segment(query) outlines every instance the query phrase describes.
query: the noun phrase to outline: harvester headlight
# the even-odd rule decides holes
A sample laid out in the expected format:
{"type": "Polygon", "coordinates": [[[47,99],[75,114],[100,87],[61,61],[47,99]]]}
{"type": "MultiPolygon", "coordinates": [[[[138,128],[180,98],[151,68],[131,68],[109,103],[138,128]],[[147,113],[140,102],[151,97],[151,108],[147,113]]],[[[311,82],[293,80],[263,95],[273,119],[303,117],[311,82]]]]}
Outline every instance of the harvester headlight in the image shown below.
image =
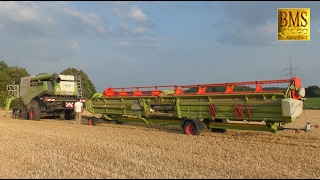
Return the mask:
{"type": "Polygon", "coordinates": [[[299,92],[298,90],[298,95],[302,97],[305,97],[305,88],[300,88],[299,92]]]}

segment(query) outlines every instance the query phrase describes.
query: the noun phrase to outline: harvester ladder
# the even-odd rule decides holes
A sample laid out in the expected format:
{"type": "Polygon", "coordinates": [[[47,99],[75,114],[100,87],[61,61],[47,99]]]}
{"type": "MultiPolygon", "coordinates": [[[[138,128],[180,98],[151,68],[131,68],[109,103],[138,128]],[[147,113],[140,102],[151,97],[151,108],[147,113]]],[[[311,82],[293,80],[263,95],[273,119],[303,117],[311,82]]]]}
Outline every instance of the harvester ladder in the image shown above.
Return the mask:
{"type": "Polygon", "coordinates": [[[5,117],[8,110],[9,110],[10,106],[12,100],[19,98],[20,94],[19,93],[19,85],[7,85],[8,96],[7,97],[4,101],[5,108],[3,113],[3,117],[5,117]]]}
{"type": "Polygon", "coordinates": [[[77,86],[78,94],[78,98],[82,98],[82,92],[83,94],[82,87],[81,77],[79,76],[76,77],[77,86]]]}
{"type": "Polygon", "coordinates": [[[12,97],[19,98],[20,94],[19,93],[19,85],[7,85],[8,97],[12,97]]]}

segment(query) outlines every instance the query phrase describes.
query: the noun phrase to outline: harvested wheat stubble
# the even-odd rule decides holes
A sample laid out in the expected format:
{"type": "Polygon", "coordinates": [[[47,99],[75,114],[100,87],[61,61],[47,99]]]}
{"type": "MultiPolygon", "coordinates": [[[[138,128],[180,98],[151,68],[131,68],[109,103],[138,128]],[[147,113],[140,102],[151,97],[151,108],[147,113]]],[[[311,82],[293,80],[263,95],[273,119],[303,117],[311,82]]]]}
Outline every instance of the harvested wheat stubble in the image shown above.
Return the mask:
{"type": "MultiPolygon", "coordinates": [[[[83,119],[82,125],[76,125],[74,121],[48,120],[33,121],[12,119],[7,117],[0,119],[0,178],[126,178],[130,179],[135,178],[320,178],[320,162],[319,158],[320,152],[320,130],[311,129],[312,131],[296,134],[292,131],[282,131],[277,135],[266,132],[228,130],[226,134],[213,133],[208,130],[203,131],[200,136],[190,136],[183,134],[179,126],[166,126],[126,124],[100,123],[95,126],[87,126],[87,121],[83,119]]],[[[304,114],[294,123],[288,125],[288,127],[303,127],[307,121],[319,125],[320,110],[305,110],[304,114]]]]}

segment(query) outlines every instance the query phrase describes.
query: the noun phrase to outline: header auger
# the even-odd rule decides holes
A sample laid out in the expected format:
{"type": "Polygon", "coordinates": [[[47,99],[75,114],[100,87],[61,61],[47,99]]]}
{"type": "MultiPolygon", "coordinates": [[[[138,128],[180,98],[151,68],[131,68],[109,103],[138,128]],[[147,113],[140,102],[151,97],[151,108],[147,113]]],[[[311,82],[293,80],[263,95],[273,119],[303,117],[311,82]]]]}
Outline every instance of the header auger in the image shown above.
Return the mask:
{"type": "Polygon", "coordinates": [[[279,84],[286,87],[288,91],[284,93],[287,98],[291,97],[294,99],[300,99],[302,98],[301,94],[305,95],[305,90],[302,86],[299,78],[295,77],[292,79],[268,80],[258,81],[234,82],[211,84],[205,84],[183,85],[148,86],[129,87],[113,88],[109,87],[103,91],[103,97],[112,97],[117,96],[121,97],[132,96],[147,96],[176,95],[199,95],[222,94],[234,94],[257,93],[269,93],[282,92],[284,89],[280,87],[275,88],[263,89],[263,85],[274,85],[279,84]],[[206,90],[215,87],[224,87],[225,91],[219,92],[209,92],[206,90]],[[191,88],[195,88],[198,90],[195,92],[184,92],[185,89],[189,89],[191,88]],[[236,87],[243,87],[246,86],[246,89],[242,90],[237,89],[236,87]],[[169,88],[172,90],[159,90],[162,89],[167,89],[169,88]],[[254,86],[255,88],[249,87],[247,86],[254,86]],[[288,83],[291,86],[287,87],[288,83]]]}
{"type": "MultiPolygon", "coordinates": [[[[205,128],[207,128],[214,132],[224,132],[228,129],[235,129],[261,131],[267,131],[275,133],[286,128],[282,127],[287,123],[290,123],[298,119],[303,110],[303,103],[305,91],[298,77],[294,77],[291,79],[269,80],[208,84],[184,85],[146,86],[114,88],[109,87],[101,93],[97,93],[88,101],[86,106],[89,112],[95,115],[100,114],[104,120],[114,121],[118,123],[129,122],[143,122],[147,124],[180,125],[186,134],[197,135],[205,128]]],[[[89,124],[93,123],[96,117],[89,117],[89,124]]]]}

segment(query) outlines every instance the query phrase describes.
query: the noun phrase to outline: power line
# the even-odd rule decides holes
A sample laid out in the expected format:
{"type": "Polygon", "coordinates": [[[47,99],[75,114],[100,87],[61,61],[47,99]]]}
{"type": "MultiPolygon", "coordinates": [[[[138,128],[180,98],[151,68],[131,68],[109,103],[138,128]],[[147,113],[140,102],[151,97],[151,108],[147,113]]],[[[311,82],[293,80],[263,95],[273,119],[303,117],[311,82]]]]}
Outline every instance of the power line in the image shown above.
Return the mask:
{"type": "Polygon", "coordinates": [[[297,68],[293,68],[291,63],[291,59],[290,62],[290,67],[289,68],[283,69],[283,71],[288,70],[289,70],[289,73],[285,74],[286,75],[281,75],[281,78],[283,76],[287,76],[285,77],[290,76],[288,77],[293,78],[294,76],[292,75],[298,76],[296,75],[301,75],[302,77],[302,74],[299,74],[293,73],[293,70],[298,70],[299,72],[299,69],[297,68]]]}
{"type": "MultiPolygon", "coordinates": [[[[35,5],[36,6],[52,12],[63,16],[68,18],[79,22],[85,25],[88,25],[100,31],[102,30],[101,27],[97,28],[96,26],[80,21],[62,14],[48,9],[35,4],[31,2],[28,2],[35,5]]],[[[67,7],[68,9],[76,12],[87,17],[91,18],[96,20],[97,19],[92,17],[77,11],[71,9],[67,7]]],[[[181,59],[186,60],[186,58],[180,57],[179,57],[174,53],[167,53],[169,54],[177,57],[181,59]]],[[[110,34],[112,34],[121,38],[126,39],[126,38],[121,37],[113,32],[110,32],[110,34]]],[[[199,63],[199,61],[198,62],[197,59],[189,59],[192,61],[196,61],[194,62],[199,63]]],[[[227,68],[223,70],[225,70],[226,71],[232,71],[232,69],[228,68],[227,68]]],[[[103,21],[99,20],[97,20],[109,25],[110,26],[109,24],[103,21]]],[[[166,49],[171,49],[175,51],[177,51],[177,50],[170,48],[165,47],[168,48],[166,49]]],[[[185,54],[190,58],[190,57],[191,56],[186,54],[187,53],[181,52],[185,54]]],[[[66,7],[66,6],[60,4],[55,2],[55,3],[60,5],[66,7]]],[[[157,44],[160,46],[164,47],[166,46],[162,46],[164,45],[157,44]]],[[[245,73],[241,71],[240,74],[245,73]]],[[[199,57],[194,56],[199,59],[200,60],[202,60],[198,58],[199,57]]],[[[222,65],[220,64],[216,64],[220,66],[222,65]]],[[[120,29],[118,30],[122,30],[122,31],[124,30],[120,29]]],[[[212,61],[209,62],[213,63],[212,61]]],[[[200,61],[201,63],[203,62],[200,61]]],[[[216,69],[216,66],[215,67],[216,69]]]]}
{"type": "MultiPolygon", "coordinates": [[[[200,14],[191,9],[186,6],[186,3],[180,3],[181,6],[183,6],[189,10],[187,11],[190,11],[194,13],[195,14],[200,17],[200,18],[212,23],[213,25],[214,23],[206,17],[199,15],[200,14]]],[[[227,44],[222,42],[223,41],[218,40],[212,36],[210,34],[209,36],[211,37],[216,41],[222,44],[228,46],[231,50],[232,48],[233,52],[236,52],[236,50],[231,46],[227,44]]],[[[264,68],[263,68],[259,66],[257,66],[253,64],[249,64],[249,65],[254,66],[262,70],[269,72],[269,71],[264,68]]],[[[221,30],[226,31],[219,26],[215,26],[215,28],[219,28],[221,30]]],[[[233,54],[231,53],[230,53],[227,55],[232,56],[230,57],[235,57],[235,56],[228,55],[230,54],[233,54]]],[[[237,53],[237,57],[239,57],[239,53],[237,53]]],[[[247,58],[249,57],[245,55],[245,58],[247,58]]],[[[192,27],[196,28],[193,26],[192,26],[192,27]]],[[[157,6],[159,7],[158,4],[157,6]]],[[[207,34],[206,32],[205,34],[207,34]]],[[[220,49],[219,51],[221,51],[220,49]]],[[[237,59],[239,58],[235,58],[237,59]]],[[[264,63],[266,63],[265,61],[264,63]]]]}
{"type": "MultiPolygon", "coordinates": [[[[208,54],[214,55],[215,56],[223,60],[229,61],[230,60],[221,57],[208,51],[202,49],[194,45],[189,44],[183,41],[182,40],[175,37],[171,37],[171,38],[180,42],[191,47],[200,51],[202,51],[208,54]]],[[[175,28],[160,20],[152,16],[151,15],[141,11],[140,9],[135,7],[136,6],[129,5],[133,8],[134,8],[150,17],[162,23],[171,28],[172,28],[181,33],[192,38],[193,38],[192,36],[188,35],[181,31],[175,28]]],[[[115,13],[122,15],[120,16],[124,16],[127,20],[128,19],[132,21],[132,19],[127,17],[127,16],[117,12],[115,13]]],[[[152,28],[153,29],[157,31],[170,37],[171,36],[167,34],[156,29],[152,28]]],[[[95,3],[102,7],[102,9],[105,9],[101,6],[105,6],[100,4],[96,2],[95,3]]],[[[134,21],[140,24],[144,24],[135,20],[134,21]]],[[[224,67],[227,69],[229,69],[229,67],[224,67]]],[[[110,11],[112,10],[108,8],[110,11]]],[[[151,27],[149,26],[148,26],[149,28],[151,27]]],[[[218,65],[221,66],[221,64],[218,65]]],[[[93,3],[92,1],[91,3],[93,3]]],[[[203,42],[202,44],[204,44],[203,42]]]]}
{"type": "MultiPolygon", "coordinates": [[[[191,45],[181,40],[174,37],[171,37],[172,39],[176,40],[193,48],[205,52],[209,54],[211,54],[223,60],[229,61],[226,59],[221,57],[211,53],[212,52],[206,51],[197,47],[193,45],[191,45]]],[[[172,28],[173,28],[181,33],[186,34],[182,32],[173,27],[168,25],[160,20],[154,17],[143,12],[145,14],[158,21],[159,21],[164,24],[172,28]]],[[[122,14],[118,12],[115,12],[118,14],[124,17],[129,20],[134,21],[140,24],[144,24],[138,21],[134,20],[133,20],[127,16],[122,14]]],[[[152,28],[153,29],[157,31],[170,37],[169,35],[156,29],[152,28]]],[[[103,6],[105,6],[96,2],[94,3],[98,4],[103,10],[105,10],[103,6]]],[[[226,70],[230,70],[230,68],[228,67],[223,66],[224,68],[226,70]]],[[[131,5],[131,7],[136,9],[142,12],[141,10],[131,5]]],[[[217,65],[221,67],[222,67],[222,65],[220,64],[215,64],[217,65]]],[[[199,58],[197,56],[193,55],[195,58],[199,58]]],[[[109,7],[108,9],[111,11],[112,11],[109,7]]],[[[167,49],[171,49],[173,48],[169,48],[167,49]]],[[[187,55],[187,54],[183,52],[183,53],[187,55]]],[[[148,26],[149,28],[151,27],[149,26],[148,26]]],[[[205,61],[207,61],[209,62],[208,60],[205,61]]],[[[92,1],[91,3],[93,3],[92,1]]],[[[176,51],[178,51],[177,49],[176,51]]],[[[189,54],[188,56],[190,56],[189,54]]],[[[203,60],[205,60],[204,58],[203,60]]]]}
{"type": "MultiPolygon", "coordinates": [[[[51,10],[35,4],[31,2],[28,2],[36,6],[49,11],[60,15],[73,20],[92,27],[96,29],[101,31],[102,29],[93,25],[83,22],[80,21],[65,15],[51,10]]],[[[78,13],[85,16],[95,20],[97,19],[92,17],[77,11],[67,7],[58,3],[54,2],[55,3],[61,6],[63,6],[69,9],[70,10],[78,13]]],[[[180,57],[175,54],[177,53],[167,53],[169,54],[177,57],[183,60],[187,59],[186,58],[180,57]]],[[[110,34],[114,35],[127,40],[129,41],[129,39],[121,37],[113,32],[110,32],[110,34]]],[[[179,51],[171,48],[166,47],[162,45],[158,44],[155,43],[155,44],[163,47],[169,49],[180,52],[179,51]]],[[[195,59],[191,59],[190,60],[195,62],[193,63],[200,63],[195,59]]],[[[112,26],[111,25],[103,21],[99,20],[97,20],[110,26],[112,26]]],[[[229,70],[231,70],[227,68],[223,69],[227,71],[229,70]]],[[[190,55],[186,54],[187,53],[181,52],[183,53],[190,57],[190,55]]],[[[119,29],[120,30],[124,31],[125,30],[119,29]]],[[[218,64],[216,65],[220,65],[220,66],[222,65],[218,64]]],[[[202,61],[199,62],[203,62],[204,61],[202,61]]],[[[211,60],[210,62],[212,63],[211,60]]],[[[145,40],[147,40],[146,38],[145,40]]]]}

